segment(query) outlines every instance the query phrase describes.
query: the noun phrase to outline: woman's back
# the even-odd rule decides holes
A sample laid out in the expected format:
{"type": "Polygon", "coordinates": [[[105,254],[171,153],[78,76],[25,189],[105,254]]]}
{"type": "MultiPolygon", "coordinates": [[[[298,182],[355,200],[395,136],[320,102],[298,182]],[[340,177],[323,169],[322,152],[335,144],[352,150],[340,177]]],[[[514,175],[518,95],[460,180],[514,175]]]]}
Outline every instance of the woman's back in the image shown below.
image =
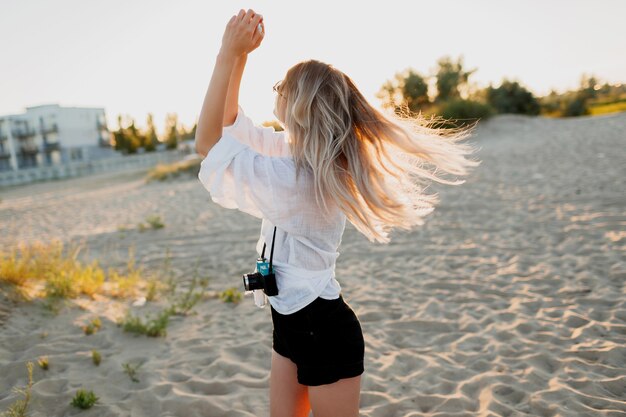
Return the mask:
{"type": "Polygon", "coordinates": [[[279,294],[269,298],[270,303],[280,314],[290,314],[300,309],[318,297],[334,299],[339,296],[341,288],[334,276],[335,265],[347,217],[338,207],[330,205],[327,215],[323,215],[316,202],[311,171],[303,170],[297,176],[294,162],[289,150],[288,133],[278,132],[271,127],[256,126],[239,105],[237,117],[233,125],[223,127],[223,136],[202,161],[198,177],[210,194],[213,201],[227,208],[237,209],[262,219],[261,233],[256,248],[260,256],[264,242],[267,246],[265,254],[268,259],[274,226],[277,226],[273,260],[279,294]]]}

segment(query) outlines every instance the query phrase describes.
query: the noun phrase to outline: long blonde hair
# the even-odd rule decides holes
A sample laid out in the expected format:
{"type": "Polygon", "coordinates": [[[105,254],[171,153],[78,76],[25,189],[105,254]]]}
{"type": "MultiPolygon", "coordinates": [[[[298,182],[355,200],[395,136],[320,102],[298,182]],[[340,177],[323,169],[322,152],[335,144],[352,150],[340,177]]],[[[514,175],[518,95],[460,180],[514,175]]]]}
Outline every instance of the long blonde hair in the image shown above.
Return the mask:
{"type": "Polygon", "coordinates": [[[388,234],[393,227],[407,229],[424,223],[423,217],[432,212],[439,201],[438,194],[424,194],[427,179],[450,185],[461,185],[465,180],[450,181],[434,175],[439,170],[458,175],[467,175],[469,167],[480,166],[480,161],[465,158],[476,150],[471,145],[458,143],[470,135],[475,125],[464,128],[433,128],[438,119],[425,120],[421,113],[416,117],[405,114],[384,114],[372,107],[362,95],[348,76],[331,65],[312,59],[297,64],[289,69],[280,86],[280,92],[286,97],[285,126],[291,139],[290,144],[296,167],[296,177],[303,168],[313,173],[316,202],[325,213],[329,212],[328,201],[332,201],[343,211],[350,222],[371,241],[386,243],[390,241],[388,234]],[[432,173],[423,167],[426,163],[433,165],[435,169],[432,173]]]}

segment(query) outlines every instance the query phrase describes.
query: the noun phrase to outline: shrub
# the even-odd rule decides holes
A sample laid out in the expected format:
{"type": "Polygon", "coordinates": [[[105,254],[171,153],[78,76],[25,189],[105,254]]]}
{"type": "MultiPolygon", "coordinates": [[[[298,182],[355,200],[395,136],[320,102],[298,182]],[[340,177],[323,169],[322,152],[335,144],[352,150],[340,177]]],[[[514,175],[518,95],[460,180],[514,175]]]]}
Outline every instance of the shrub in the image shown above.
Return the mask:
{"type": "Polygon", "coordinates": [[[499,113],[508,113],[519,114],[538,115],[540,111],[540,106],[538,101],[531,92],[527,90],[516,81],[514,82],[504,80],[500,86],[496,88],[490,87],[486,88],[486,95],[487,103],[493,107],[499,113]]]}
{"type": "Polygon", "coordinates": [[[470,124],[477,119],[490,118],[496,111],[490,106],[473,100],[453,99],[444,104],[441,110],[441,115],[444,119],[448,119],[443,125],[442,127],[458,127],[461,125],[470,124]]]}
{"type": "Polygon", "coordinates": [[[587,106],[587,100],[581,94],[577,94],[573,99],[565,103],[565,107],[563,111],[563,116],[568,117],[587,115],[589,114],[589,110],[587,106]]]}

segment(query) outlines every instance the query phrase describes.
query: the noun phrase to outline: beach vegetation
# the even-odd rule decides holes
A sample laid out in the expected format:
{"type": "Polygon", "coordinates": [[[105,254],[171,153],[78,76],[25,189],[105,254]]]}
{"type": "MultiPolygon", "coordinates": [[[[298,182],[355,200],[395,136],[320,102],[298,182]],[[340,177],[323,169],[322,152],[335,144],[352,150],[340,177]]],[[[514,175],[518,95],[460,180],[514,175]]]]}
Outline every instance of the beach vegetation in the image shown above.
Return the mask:
{"type": "Polygon", "coordinates": [[[137,371],[141,364],[139,363],[135,365],[131,365],[130,363],[123,363],[122,366],[124,370],[124,371],[130,378],[133,382],[140,382],[136,375],[137,375],[137,371]]]}
{"type": "Polygon", "coordinates": [[[92,390],[86,391],[88,390],[79,389],[76,393],[71,402],[72,406],[82,409],[88,409],[92,407],[99,399],[92,390]]]}
{"type": "Polygon", "coordinates": [[[95,317],[97,318],[92,319],[89,323],[83,326],[83,330],[86,335],[90,335],[94,333],[100,329],[101,327],[101,321],[99,317],[95,317]]]}
{"type": "Polygon", "coordinates": [[[485,119],[491,117],[495,112],[491,106],[477,101],[461,99],[460,98],[447,101],[441,108],[441,114],[445,121],[440,124],[440,127],[447,128],[453,128],[462,126],[473,123],[478,119],[485,119]]]}
{"type": "Polygon", "coordinates": [[[154,181],[163,181],[183,176],[190,177],[196,177],[198,174],[202,158],[199,156],[190,158],[170,163],[160,163],[158,164],[148,172],[145,178],[145,182],[148,183],[154,181]]]}
{"type": "Polygon", "coordinates": [[[22,387],[14,387],[13,390],[17,395],[21,395],[24,397],[10,404],[8,409],[0,414],[0,417],[26,417],[28,407],[32,394],[33,376],[32,378],[33,369],[33,365],[32,361],[27,363],[28,377],[28,382],[26,386],[22,387]]]}
{"type": "Polygon", "coordinates": [[[503,78],[497,87],[491,83],[486,87],[480,87],[470,79],[477,69],[465,69],[462,55],[455,60],[447,55],[438,60],[433,69],[425,74],[411,68],[398,72],[391,79],[384,82],[375,96],[382,100],[382,107],[390,109],[397,114],[405,113],[407,108],[412,113],[421,113],[428,118],[444,119],[440,126],[445,128],[458,126],[463,118],[470,125],[473,119],[485,120],[496,114],[521,114],[533,116],[538,115],[546,117],[570,117],[610,113],[626,111],[626,84],[615,84],[603,83],[593,74],[582,74],[577,88],[559,93],[553,89],[549,94],[542,96],[535,95],[519,81],[503,78]]]}
{"type": "Polygon", "coordinates": [[[139,316],[133,314],[129,311],[127,311],[124,317],[118,322],[118,326],[122,327],[124,331],[138,334],[142,334],[153,337],[166,336],[166,328],[169,322],[170,312],[166,309],[154,315],[154,317],[148,315],[145,319],[139,316]]]}
{"type": "Polygon", "coordinates": [[[48,356],[42,356],[38,358],[38,364],[42,370],[47,370],[49,369],[49,361],[48,356]]]}
{"type": "Polygon", "coordinates": [[[491,106],[495,112],[500,113],[535,115],[540,114],[540,104],[536,97],[528,90],[517,81],[512,81],[504,79],[498,87],[487,86],[485,93],[487,103],[491,106]]]}
{"type": "Polygon", "coordinates": [[[159,214],[154,214],[149,216],[145,218],[145,223],[139,222],[137,227],[140,232],[142,232],[151,228],[154,229],[159,229],[165,227],[165,226],[159,214]]]}
{"type": "Polygon", "coordinates": [[[224,302],[233,303],[237,303],[242,300],[243,295],[241,291],[235,287],[231,287],[229,288],[224,290],[219,293],[219,299],[223,301],[224,302]]]}
{"type": "Polygon", "coordinates": [[[169,281],[170,287],[167,295],[170,305],[167,310],[171,315],[188,315],[192,309],[205,295],[210,280],[206,277],[199,277],[198,272],[199,260],[197,260],[194,269],[191,281],[188,286],[187,289],[181,292],[176,291],[177,281],[172,278],[169,281]]]}
{"type": "Polygon", "coordinates": [[[162,283],[158,280],[156,279],[152,279],[148,281],[147,288],[146,297],[146,301],[153,301],[156,299],[159,289],[159,285],[162,283]]]}
{"type": "Polygon", "coordinates": [[[111,267],[105,271],[96,260],[86,264],[77,258],[84,245],[71,244],[66,247],[61,240],[46,243],[36,242],[30,245],[21,244],[8,249],[0,249],[0,283],[8,284],[15,292],[20,300],[31,300],[39,297],[44,298],[43,306],[54,312],[58,312],[63,301],[85,295],[93,299],[96,294],[119,298],[134,297],[141,286],[146,286],[147,274],[141,267],[136,267],[133,247],[129,247],[129,258],[126,264],[126,271],[111,267]]]}
{"type": "Polygon", "coordinates": [[[96,366],[99,366],[101,362],[101,355],[99,351],[95,349],[92,349],[91,353],[92,361],[96,366]]]}

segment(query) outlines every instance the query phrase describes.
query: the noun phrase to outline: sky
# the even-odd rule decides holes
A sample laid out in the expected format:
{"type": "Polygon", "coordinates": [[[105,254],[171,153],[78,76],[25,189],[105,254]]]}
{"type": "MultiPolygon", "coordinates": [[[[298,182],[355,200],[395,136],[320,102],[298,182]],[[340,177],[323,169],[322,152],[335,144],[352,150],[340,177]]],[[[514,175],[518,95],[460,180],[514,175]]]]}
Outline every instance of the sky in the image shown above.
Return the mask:
{"type": "Polygon", "coordinates": [[[626,83],[626,24],[626,1],[616,0],[503,0],[371,1],[195,0],[0,0],[0,115],[24,113],[27,106],[56,103],[62,106],[101,107],[105,109],[109,129],[116,129],[118,114],[135,118],[137,127],[144,127],[148,113],[152,113],[160,136],[168,113],[177,113],[179,122],[188,129],[197,121],[227,21],[240,10],[250,8],[263,15],[266,33],[263,43],[249,55],[240,90],[239,104],[256,123],[273,120],[274,95],[272,87],[293,64],[308,59],[316,59],[330,64],[349,75],[373,106],[380,108],[381,104],[375,95],[385,81],[392,79],[396,73],[412,69],[424,75],[432,75],[438,59],[443,57],[462,58],[466,69],[477,69],[469,78],[479,86],[499,85],[503,78],[517,80],[536,95],[546,95],[553,89],[560,92],[578,87],[582,73],[593,74],[602,82],[626,83]]]}

